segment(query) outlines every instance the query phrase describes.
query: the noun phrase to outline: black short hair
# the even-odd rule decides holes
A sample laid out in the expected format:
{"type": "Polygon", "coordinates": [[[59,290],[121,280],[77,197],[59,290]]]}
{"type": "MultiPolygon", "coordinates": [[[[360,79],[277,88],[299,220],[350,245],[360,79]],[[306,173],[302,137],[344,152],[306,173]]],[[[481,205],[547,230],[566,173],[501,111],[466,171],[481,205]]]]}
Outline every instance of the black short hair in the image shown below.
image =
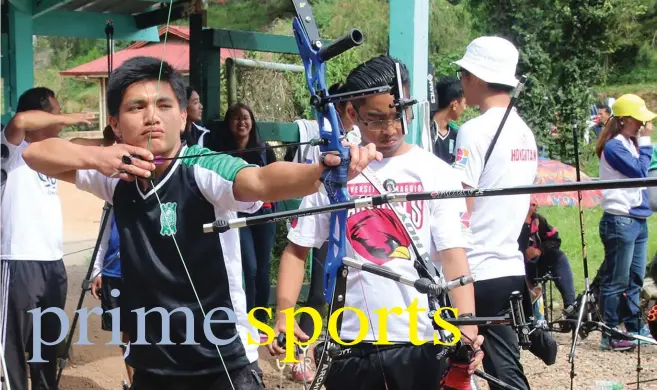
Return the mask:
{"type": "MultiPolygon", "coordinates": [[[[345,84],[341,82],[337,82],[328,87],[328,95],[332,95],[340,94],[348,91],[345,90],[345,84]]],[[[340,101],[342,102],[335,103],[336,108],[344,109],[347,105],[347,101],[340,101]]]]}
{"type": "Polygon", "coordinates": [[[514,86],[510,86],[505,84],[491,83],[487,83],[489,89],[490,89],[496,92],[505,93],[511,93],[515,88],[514,86]]]}
{"type": "Polygon", "coordinates": [[[51,89],[44,87],[35,87],[24,92],[19,98],[16,111],[21,112],[33,110],[40,110],[48,112],[51,112],[53,108],[49,98],[55,98],[55,94],[51,89]]]}
{"type": "Polygon", "coordinates": [[[107,101],[108,111],[111,116],[118,117],[121,103],[125,92],[132,84],[143,81],[157,81],[169,83],[175,94],[181,110],[185,110],[187,106],[186,87],[186,83],[180,74],[168,63],[157,58],[140,56],[129,59],[111,73],[109,78],[106,95],[107,101]]]}
{"type": "Polygon", "coordinates": [[[353,91],[383,86],[392,85],[395,78],[395,63],[399,63],[402,80],[402,84],[405,88],[409,88],[410,84],[410,78],[408,69],[401,61],[388,55],[380,55],[369,60],[361,64],[351,71],[348,76],[343,87],[343,91],[353,91]]]}
{"type": "Polygon", "coordinates": [[[451,76],[446,77],[442,77],[435,87],[438,103],[438,109],[441,110],[449,106],[453,100],[460,100],[464,97],[464,93],[461,82],[458,78],[451,76]]]}
{"type": "Polygon", "coordinates": [[[198,91],[194,86],[190,85],[189,84],[186,88],[186,94],[187,100],[188,102],[190,98],[191,100],[192,93],[196,91],[198,94],[198,91]]]}
{"type": "Polygon", "coordinates": [[[607,104],[601,103],[597,103],[596,106],[597,109],[599,110],[603,109],[607,111],[609,113],[611,113],[611,109],[607,104]]]}

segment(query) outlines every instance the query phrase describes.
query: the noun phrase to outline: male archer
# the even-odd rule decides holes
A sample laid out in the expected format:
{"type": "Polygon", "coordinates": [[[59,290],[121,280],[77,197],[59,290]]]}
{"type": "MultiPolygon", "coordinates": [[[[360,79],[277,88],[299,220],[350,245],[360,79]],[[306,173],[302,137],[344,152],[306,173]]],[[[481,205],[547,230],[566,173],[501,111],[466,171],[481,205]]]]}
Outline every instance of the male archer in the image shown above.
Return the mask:
{"type": "MultiPolygon", "coordinates": [[[[437,356],[442,347],[434,344],[434,329],[428,315],[427,296],[419,293],[413,288],[373,274],[352,269],[348,275],[345,307],[357,308],[367,315],[369,323],[362,323],[352,311],[344,311],[339,337],[344,341],[354,341],[362,330],[366,333],[364,341],[349,348],[353,354],[333,361],[326,377],[325,385],[328,390],[341,389],[438,389],[445,365],[437,356]],[[376,345],[372,343],[389,340],[391,345],[376,345]],[[413,340],[423,340],[423,345],[412,345],[413,340]],[[387,330],[383,331],[383,323],[387,323],[387,330]]],[[[411,235],[420,239],[416,245],[428,251],[433,262],[448,280],[470,273],[464,249],[469,247],[466,205],[463,199],[414,202],[402,205],[403,222],[389,206],[349,212],[347,226],[347,256],[384,267],[410,278],[418,278],[411,235]],[[408,221],[417,234],[409,234],[404,224],[408,221]]],[[[379,194],[385,186],[399,192],[457,190],[461,188],[459,178],[449,165],[431,153],[404,141],[400,118],[393,107],[393,96],[382,94],[354,100],[347,107],[347,112],[352,121],[360,130],[363,142],[374,144],[383,155],[383,160],[374,162],[360,175],[349,181],[347,185],[350,195],[355,198],[379,194]]],[[[296,307],[304,276],[305,262],[310,248],[320,248],[329,235],[329,214],[300,217],[288,235],[289,243],[282,255],[278,279],[276,333],[286,333],[286,315],[283,310],[296,307]]],[[[343,87],[346,92],[390,85],[395,77],[395,59],[386,55],[370,59],[350,72],[343,87]]],[[[451,300],[460,315],[474,314],[474,292],[471,284],[451,291],[451,300]]],[[[476,326],[464,326],[462,340],[477,349],[483,341],[476,326]]],[[[328,197],[318,192],[304,198],[300,209],[330,204],[328,197]]],[[[302,342],[310,338],[295,322],[294,336],[302,342]]],[[[401,65],[402,82],[407,95],[409,87],[408,69],[401,65]]],[[[284,354],[284,350],[274,341],[269,347],[271,354],[284,354]]],[[[468,368],[471,372],[481,360],[481,353],[476,353],[476,358],[468,368]]],[[[316,353],[315,358],[318,364],[322,353],[316,353]]],[[[410,119],[410,109],[404,113],[410,119]]]]}
{"type": "MultiPolygon", "coordinates": [[[[107,91],[109,122],[121,143],[105,147],[82,146],[60,139],[52,139],[32,144],[23,153],[26,162],[37,171],[70,182],[112,204],[120,242],[123,289],[120,293],[121,327],[132,338],[126,362],[134,369],[132,390],[153,389],[263,389],[261,374],[258,367],[257,330],[247,321],[246,300],[242,284],[242,269],[237,229],[220,234],[203,234],[203,224],[241,212],[254,212],[265,201],[276,201],[307,195],[317,191],[321,176],[327,167],[339,164],[339,157],[331,154],[315,164],[276,162],[264,167],[251,166],[241,159],[225,154],[198,156],[212,151],[195,146],[182,145],[180,134],[186,123],[186,93],[184,80],[168,63],[149,57],[135,57],[112,72],[107,91]],[[164,312],[143,315],[153,308],[163,308],[164,312]]],[[[349,177],[353,177],[372,160],[380,157],[373,145],[361,147],[351,145],[349,177]]]]}

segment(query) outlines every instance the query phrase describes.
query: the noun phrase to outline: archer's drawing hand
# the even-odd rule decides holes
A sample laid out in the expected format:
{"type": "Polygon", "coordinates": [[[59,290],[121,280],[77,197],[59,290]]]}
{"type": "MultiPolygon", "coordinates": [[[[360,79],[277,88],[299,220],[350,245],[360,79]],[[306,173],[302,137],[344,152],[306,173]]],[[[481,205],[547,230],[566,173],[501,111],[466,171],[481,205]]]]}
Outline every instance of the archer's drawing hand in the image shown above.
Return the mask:
{"type": "MultiPolygon", "coordinates": [[[[352,144],[345,140],[342,141],[343,146],[349,147],[350,159],[348,178],[349,181],[359,175],[365,167],[367,167],[370,162],[374,160],[381,161],[383,157],[381,153],[376,151],[375,144],[371,143],[363,147],[358,145],[352,144]]],[[[340,157],[336,155],[328,153],[323,162],[328,166],[336,166],[340,164],[340,157]]]]}
{"type": "MultiPolygon", "coordinates": [[[[285,346],[279,345],[276,339],[278,335],[282,333],[287,335],[286,326],[286,315],[281,313],[277,317],[275,328],[275,338],[271,343],[266,346],[272,356],[280,355],[285,354],[285,346]]],[[[309,338],[300,328],[296,320],[294,320],[294,337],[301,342],[305,342],[309,340],[309,338]]]]}
{"type": "Polygon", "coordinates": [[[111,146],[99,148],[96,154],[96,170],[109,177],[116,177],[128,181],[133,181],[138,177],[143,178],[147,178],[151,177],[151,172],[155,170],[155,165],[151,162],[154,158],[151,152],[145,149],[125,144],[116,144],[111,146]]]}
{"type": "Polygon", "coordinates": [[[468,372],[471,376],[477,368],[482,364],[484,353],[481,349],[481,345],[482,345],[484,341],[484,337],[478,334],[478,326],[461,326],[460,329],[462,334],[461,341],[465,344],[470,344],[474,350],[474,353],[472,359],[468,368],[468,372]]]}

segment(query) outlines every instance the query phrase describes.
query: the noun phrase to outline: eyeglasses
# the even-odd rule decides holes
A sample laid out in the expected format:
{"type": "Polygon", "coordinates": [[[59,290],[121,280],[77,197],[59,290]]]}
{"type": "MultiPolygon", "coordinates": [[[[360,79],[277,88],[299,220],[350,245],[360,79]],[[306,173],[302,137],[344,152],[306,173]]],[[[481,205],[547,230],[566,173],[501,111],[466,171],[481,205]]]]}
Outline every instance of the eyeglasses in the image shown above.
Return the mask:
{"type": "MultiPolygon", "coordinates": [[[[359,120],[366,126],[369,131],[382,131],[387,129],[392,123],[397,130],[401,129],[401,121],[402,119],[400,114],[397,114],[394,119],[388,120],[389,119],[379,120],[366,120],[362,118],[357,109],[355,109],[356,114],[359,120]]],[[[407,122],[414,119],[414,114],[409,107],[405,112],[407,122]]]]}
{"type": "Polygon", "coordinates": [[[466,75],[466,76],[470,74],[466,69],[460,68],[456,71],[456,75],[457,79],[461,80],[462,79],[462,75],[466,75]]]}

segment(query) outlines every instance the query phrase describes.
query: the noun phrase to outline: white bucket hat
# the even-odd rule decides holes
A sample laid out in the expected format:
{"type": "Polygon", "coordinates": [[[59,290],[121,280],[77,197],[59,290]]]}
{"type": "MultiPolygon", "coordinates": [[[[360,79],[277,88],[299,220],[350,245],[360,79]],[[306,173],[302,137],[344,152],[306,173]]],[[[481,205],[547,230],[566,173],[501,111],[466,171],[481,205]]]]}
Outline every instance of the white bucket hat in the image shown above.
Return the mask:
{"type": "Polygon", "coordinates": [[[467,47],[465,55],[459,60],[454,63],[487,83],[501,84],[514,87],[519,83],[515,76],[519,53],[512,43],[500,37],[485,36],[474,39],[467,47]]]}

